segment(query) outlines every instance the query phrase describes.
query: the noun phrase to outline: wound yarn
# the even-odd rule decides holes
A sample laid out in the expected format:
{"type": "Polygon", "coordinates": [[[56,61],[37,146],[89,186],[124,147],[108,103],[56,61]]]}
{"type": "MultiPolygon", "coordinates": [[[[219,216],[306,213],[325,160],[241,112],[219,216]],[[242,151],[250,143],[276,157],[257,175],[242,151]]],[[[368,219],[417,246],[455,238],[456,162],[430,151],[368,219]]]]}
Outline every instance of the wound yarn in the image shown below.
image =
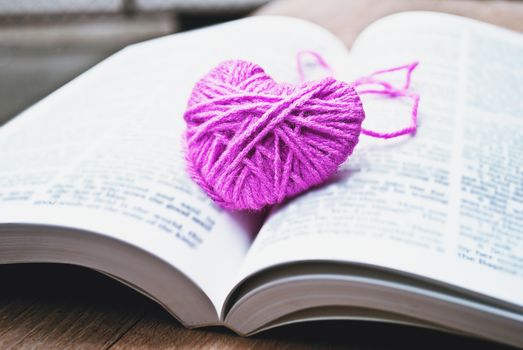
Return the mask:
{"type": "MultiPolygon", "coordinates": [[[[185,135],[186,161],[189,174],[214,201],[226,209],[255,211],[281,202],[323,182],[337,171],[340,165],[351,155],[363,130],[361,125],[365,117],[364,109],[356,88],[368,84],[379,86],[377,92],[391,97],[404,96],[410,97],[407,83],[401,90],[370,75],[351,84],[329,77],[316,81],[303,82],[297,85],[276,82],[257,64],[241,60],[231,60],[219,64],[196,83],[192,91],[184,117],[187,127],[185,135]]],[[[417,101],[415,107],[414,126],[395,133],[376,133],[373,137],[389,138],[414,132],[416,127],[417,101]]],[[[312,54],[322,66],[329,66],[315,53],[307,50],[306,54],[312,54]]],[[[298,54],[298,69],[303,81],[300,59],[298,54]]],[[[371,89],[359,93],[373,93],[371,89]]]]}

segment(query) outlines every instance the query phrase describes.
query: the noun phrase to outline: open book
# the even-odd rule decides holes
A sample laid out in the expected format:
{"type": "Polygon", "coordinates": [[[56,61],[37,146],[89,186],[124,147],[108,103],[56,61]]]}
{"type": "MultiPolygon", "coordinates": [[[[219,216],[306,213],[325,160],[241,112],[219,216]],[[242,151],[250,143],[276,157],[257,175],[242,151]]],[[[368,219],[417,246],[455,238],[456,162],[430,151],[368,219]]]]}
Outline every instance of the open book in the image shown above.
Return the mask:
{"type": "MultiPolygon", "coordinates": [[[[467,19],[435,13],[415,12],[389,16],[370,25],[360,36],[350,53],[334,36],[318,26],[296,19],[280,17],[256,17],[132,45],[107,59],[29,109],[0,129],[0,263],[52,262],[84,265],[116,278],[157,301],[186,326],[225,325],[243,336],[291,322],[330,319],[355,319],[397,322],[470,335],[523,347],[523,63],[523,39],[521,35],[467,19]],[[386,141],[362,137],[354,153],[331,181],[261,215],[226,212],[215,205],[186,175],[181,136],[185,128],[182,116],[193,84],[211,68],[226,59],[247,59],[259,64],[278,81],[297,82],[296,55],[299,50],[319,51],[341,79],[348,81],[377,70],[419,60],[420,65],[413,77],[413,88],[421,94],[420,125],[416,136],[386,141]]],[[[403,126],[408,118],[409,102],[365,97],[366,128],[385,131],[403,126]]],[[[326,74],[311,61],[304,65],[311,80],[326,74]]],[[[394,73],[387,79],[401,81],[402,77],[394,73]]]]}

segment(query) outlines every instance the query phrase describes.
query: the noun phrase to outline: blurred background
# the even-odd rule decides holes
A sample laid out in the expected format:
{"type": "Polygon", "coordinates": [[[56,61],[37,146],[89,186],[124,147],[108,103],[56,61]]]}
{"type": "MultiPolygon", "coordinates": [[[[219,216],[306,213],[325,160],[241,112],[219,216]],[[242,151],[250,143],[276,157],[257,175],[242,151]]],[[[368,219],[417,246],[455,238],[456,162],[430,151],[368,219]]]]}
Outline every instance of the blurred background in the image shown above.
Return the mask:
{"type": "Polygon", "coordinates": [[[254,12],[261,14],[294,16],[314,22],[328,29],[350,47],[358,33],[370,23],[388,14],[410,10],[422,10],[441,11],[474,18],[518,31],[523,33],[523,1],[517,0],[274,0],[21,0],[0,0],[0,125],[34,103],[98,62],[127,45],[148,39],[243,17],[254,12]]]}
{"type": "Polygon", "coordinates": [[[34,103],[98,62],[129,44],[164,35],[243,17],[269,0],[0,0],[0,125],[34,103]]]}

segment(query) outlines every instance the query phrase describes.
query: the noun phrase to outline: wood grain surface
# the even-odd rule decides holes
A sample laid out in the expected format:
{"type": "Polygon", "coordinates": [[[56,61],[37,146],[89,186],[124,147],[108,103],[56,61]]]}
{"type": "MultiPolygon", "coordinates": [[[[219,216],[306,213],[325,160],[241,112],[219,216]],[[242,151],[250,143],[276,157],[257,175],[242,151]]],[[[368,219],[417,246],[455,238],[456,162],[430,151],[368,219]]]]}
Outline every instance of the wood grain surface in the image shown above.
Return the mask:
{"type": "MultiPolygon", "coordinates": [[[[504,349],[505,347],[487,342],[431,331],[393,325],[344,321],[338,322],[307,323],[283,327],[249,338],[241,338],[222,328],[186,329],[157,305],[121,284],[93,271],[74,266],[37,264],[0,266],[0,349],[185,349],[383,349],[504,349]]],[[[277,14],[295,16],[311,20],[329,29],[350,46],[356,36],[367,24],[384,15],[405,10],[437,10],[470,16],[523,32],[523,3],[510,1],[481,1],[463,0],[459,1],[413,0],[325,0],[321,1],[305,0],[283,0],[268,5],[260,10],[256,14],[277,14]]]]}
{"type": "Polygon", "coordinates": [[[424,349],[454,348],[459,349],[507,349],[496,344],[432,331],[394,325],[356,322],[335,322],[307,323],[283,327],[248,338],[242,338],[223,328],[219,327],[189,330],[185,328],[170,315],[153,302],[122,284],[91,270],[75,266],[51,264],[0,265],[1,290],[0,295],[0,349],[289,349],[419,349],[421,344],[424,349]]]}

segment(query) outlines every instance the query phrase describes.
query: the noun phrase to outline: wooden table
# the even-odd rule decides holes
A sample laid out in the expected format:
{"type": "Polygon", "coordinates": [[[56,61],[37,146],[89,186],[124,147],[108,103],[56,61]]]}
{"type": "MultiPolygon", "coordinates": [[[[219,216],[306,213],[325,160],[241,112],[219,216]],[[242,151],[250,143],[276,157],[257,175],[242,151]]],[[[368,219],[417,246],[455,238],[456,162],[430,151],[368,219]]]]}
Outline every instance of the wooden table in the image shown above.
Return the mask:
{"type": "MultiPolygon", "coordinates": [[[[402,349],[414,348],[501,349],[505,347],[490,343],[436,332],[393,325],[353,322],[348,321],[313,323],[289,326],[264,333],[251,338],[241,338],[224,329],[219,328],[187,330],[158,306],[144,297],[114,281],[93,271],[78,267],[62,265],[41,265],[26,265],[0,266],[0,348],[53,348],[60,349],[94,348],[128,349],[137,348],[224,348],[247,349],[255,348],[316,349],[402,349]]],[[[256,13],[261,14],[278,14],[291,15],[308,19],[323,25],[335,33],[349,46],[359,31],[373,20],[390,13],[411,9],[437,10],[466,15],[518,30],[523,32],[523,3],[507,1],[489,1],[383,0],[319,1],[285,0],[268,5],[256,13]]]]}
{"type": "Polygon", "coordinates": [[[222,328],[188,330],[158,306],[141,295],[115,281],[90,270],[74,266],[37,264],[39,265],[22,265],[0,266],[1,289],[0,296],[0,348],[107,349],[165,349],[180,348],[197,349],[201,348],[234,349],[398,349],[421,348],[492,349],[504,349],[494,344],[431,331],[392,325],[351,322],[333,322],[311,323],[285,327],[249,338],[241,338],[222,328]]]}

